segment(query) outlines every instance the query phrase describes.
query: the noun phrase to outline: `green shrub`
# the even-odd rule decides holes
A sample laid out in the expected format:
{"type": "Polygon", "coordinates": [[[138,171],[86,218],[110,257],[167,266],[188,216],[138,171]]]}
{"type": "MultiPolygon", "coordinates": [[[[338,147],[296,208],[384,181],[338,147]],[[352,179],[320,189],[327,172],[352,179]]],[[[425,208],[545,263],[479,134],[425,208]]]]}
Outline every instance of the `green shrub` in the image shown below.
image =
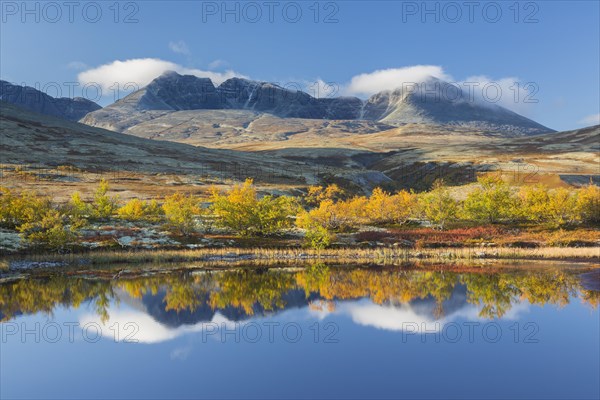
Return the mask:
{"type": "Polygon", "coordinates": [[[167,223],[168,228],[179,234],[185,235],[189,235],[194,232],[197,228],[196,216],[201,213],[198,199],[190,195],[187,196],[180,193],[176,193],[166,197],[162,207],[167,223]]]}
{"type": "Polygon", "coordinates": [[[442,180],[436,180],[433,185],[432,190],[423,194],[419,195],[419,208],[422,214],[427,220],[443,229],[444,229],[447,224],[457,220],[459,209],[459,204],[452,196],[442,180]]]}
{"type": "Polygon", "coordinates": [[[75,240],[77,236],[76,227],[67,224],[68,218],[60,213],[58,210],[50,209],[46,213],[40,220],[25,223],[18,228],[25,240],[37,246],[40,246],[55,250],[59,250],[64,248],[75,240]]]}
{"type": "Polygon", "coordinates": [[[276,234],[293,226],[293,218],[299,209],[296,200],[287,196],[276,197],[268,196],[259,199],[251,179],[247,179],[243,185],[238,185],[224,193],[213,191],[211,209],[214,214],[216,226],[230,229],[242,236],[264,236],[276,234]]]}
{"type": "Polygon", "coordinates": [[[536,185],[534,186],[523,186],[519,192],[518,199],[518,204],[514,213],[517,216],[522,219],[537,222],[547,221],[549,202],[550,199],[547,187],[540,185],[536,185]]]}
{"type": "Polygon", "coordinates": [[[70,202],[68,204],[69,212],[74,216],[85,219],[89,218],[92,213],[92,206],[84,201],[81,197],[81,194],[78,192],[74,192],[71,196],[70,202]]]}
{"type": "Polygon", "coordinates": [[[514,215],[515,203],[510,187],[499,178],[482,177],[477,180],[480,186],[470,193],[464,202],[464,210],[466,218],[472,221],[488,223],[495,223],[501,220],[510,218],[514,215]]]}
{"type": "Polygon", "coordinates": [[[96,219],[105,219],[109,218],[117,211],[118,207],[118,196],[114,196],[112,197],[108,195],[109,186],[106,180],[102,179],[94,195],[94,200],[92,204],[92,217],[96,219]]]}
{"type": "Polygon", "coordinates": [[[577,197],[575,192],[563,188],[559,188],[550,192],[548,208],[548,221],[556,227],[571,224],[576,221],[578,216],[577,211],[577,197]]]}
{"type": "Polygon", "coordinates": [[[13,229],[23,224],[41,220],[44,215],[51,209],[51,203],[49,198],[37,195],[35,192],[25,191],[17,195],[8,189],[0,186],[0,224],[4,227],[13,229]]]}
{"type": "Polygon", "coordinates": [[[163,214],[163,210],[156,200],[149,202],[137,199],[132,199],[117,210],[117,215],[121,218],[130,221],[142,221],[156,222],[160,220],[163,214]]]}
{"type": "Polygon", "coordinates": [[[317,225],[313,225],[306,229],[305,238],[304,238],[306,246],[315,249],[323,249],[328,247],[331,243],[335,236],[325,228],[321,226],[317,225]]]}
{"type": "Polygon", "coordinates": [[[600,223],[600,187],[591,184],[579,190],[577,194],[576,209],[579,218],[582,222],[589,223],[600,223]]]}

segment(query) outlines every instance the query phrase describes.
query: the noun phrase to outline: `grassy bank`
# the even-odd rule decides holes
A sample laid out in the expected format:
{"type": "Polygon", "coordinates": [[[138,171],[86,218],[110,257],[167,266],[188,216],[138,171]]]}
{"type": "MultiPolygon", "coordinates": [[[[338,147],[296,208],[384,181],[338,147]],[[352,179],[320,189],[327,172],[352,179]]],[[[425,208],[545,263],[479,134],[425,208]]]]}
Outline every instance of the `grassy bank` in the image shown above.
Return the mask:
{"type": "Polygon", "coordinates": [[[585,261],[600,261],[600,247],[566,247],[524,248],[497,247],[492,249],[464,248],[411,249],[393,248],[358,249],[354,248],[316,250],[312,249],[275,249],[253,248],[246,249],[234,248],[182,250],[99,251],[76,254],[38,254],[23,256],[10,256],[3,259],[2,263],[5,269],[12,262],[26,261],[31,262],[57,262],[68,265],[155,264],[195,262],[218,263],[226,262],[237,263],[241,261],[283,261],[332,260],[339,262],[366,262],[431,260],[437,262],[446,262],[480,260],[562,260],[585,261]]]}

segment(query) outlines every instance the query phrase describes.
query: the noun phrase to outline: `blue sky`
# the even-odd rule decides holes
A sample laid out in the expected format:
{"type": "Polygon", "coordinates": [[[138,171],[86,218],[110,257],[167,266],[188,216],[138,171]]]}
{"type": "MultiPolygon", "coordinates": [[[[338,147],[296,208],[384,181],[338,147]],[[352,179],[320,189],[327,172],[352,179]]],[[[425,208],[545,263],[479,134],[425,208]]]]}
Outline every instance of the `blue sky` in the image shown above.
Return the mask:
{"type": "MultiPolygon", "coordinates": [[[[101,81],[104,96],[98,101],[104,105],[113,101],[108,82],[136,82],[143,86],[154,72],[172,66],[181,71],[223,78],[233,74],[295,86],[296,82],[306,88],[319,81],[336,83],[337,93],[368,96],[370,87],[401,86],[398,80],[415,79],[432,70],[452,82],[475,81],[486,85],[491,82],[502,89],[500,104],[508,107],[554,129],[572,129],[592,124],[600,110],[600,10],[598,1],[478,2],[471,9],[463,2],[369,2],[363,1],[309,2],[276,1],[271,7],[268,2],[177,2],[147,1],[118,3],[118,16],[113,2],[77,2],[72,10],[57,1],[58,7],[32,2],[26,5],[31,12],[27,15],[21,2],[3,1],[0,43],[0,77],[8,81],[47,88],[49,94],[56,95],[56,82],[66,97],[71,82],[101,81]],[[527,89],[537,91],[529,97],[538,103],[525,103],[523,86],[529,82],[527,89]],[[515,101],[511,82],[520,82],[519,98],[515,101]],[[112,63],[137,59],[154,59],[134,63],[112,63]],[[386,75],[372,73],[390,69],[386,75]]],[[[93,87],[86,97],[95,98],[93,87]]],[[[82,95],[80,87],[75,89],[75,95],[82,95]]]]}

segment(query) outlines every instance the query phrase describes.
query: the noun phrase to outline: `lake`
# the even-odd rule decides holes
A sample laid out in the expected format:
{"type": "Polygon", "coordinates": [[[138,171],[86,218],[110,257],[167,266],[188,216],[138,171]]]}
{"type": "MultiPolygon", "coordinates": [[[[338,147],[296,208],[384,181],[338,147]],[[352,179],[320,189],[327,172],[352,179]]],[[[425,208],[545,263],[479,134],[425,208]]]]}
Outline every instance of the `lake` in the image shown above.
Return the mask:
{"type": "Polygon", "coordinates": [[[326,398],[598,398],[600,394],[600,325],[597,271],[588,264],[560,264],[527,266],[431,267],[427,269],[372,265],[346,266],[315,264],[300,268],[241,268],[233,270],[164,270],[142,276],[99,276],[92,274],[34,274],[25,278],[5,279],[0,285],[0,313],[2,333],[0,360],[0,398],[326,398]]]}

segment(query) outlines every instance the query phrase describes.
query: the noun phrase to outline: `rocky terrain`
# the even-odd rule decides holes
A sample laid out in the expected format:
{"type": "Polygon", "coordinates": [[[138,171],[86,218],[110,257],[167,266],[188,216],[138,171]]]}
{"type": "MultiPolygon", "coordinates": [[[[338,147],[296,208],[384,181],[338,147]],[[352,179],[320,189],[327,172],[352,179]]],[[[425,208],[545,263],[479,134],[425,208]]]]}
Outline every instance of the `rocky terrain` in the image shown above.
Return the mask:
{"type": "Polygon", "coordinates": [[[491,103],[469,99],[469,95],[457,87],[448,83],[432,77],[427,83],[381,92],[370,97],[364,105],[363,118],[370,120],[375,120],[394,125],[402,125],[408,123],[416,123],[430,125],[447,125],[468,127],[478,131],[490,132],[510,136],[537,134],[551,132],[552,130],[507,109],[491,103]]]}
{"type": "Polygon", "coordinates": [[[79,97],[72,98],[54,98],[41,91],[29,86],[18,86],[2,80],[0,83],[0,100],[9,103],[14,104],[32,111],[73,121],[77,121],[89,113],[101,109],[101,106],[87,99],[79,97]]]}
{"type": "MultiPolygon", "coordinates": [[[[600,130],[598,126],[567,132],[555,132],[503,108],[459,101],[435,101],[436,92],[401,89],[380,93],[363,102],[355,98],[315,99],[305,93],[290,91],[272,84],[233,78],[216,87],[210,80],[171,73],[163,74],[144,88],[107,107],[89,113],[78,123],[67,121],[65,116],[46,116],[3,101],[0,117],[2,164],[53,167],[69,166],[86,171],[127,171],[141,175],[138,187],[174,184],[194,186],[194,182],[224,183],[252,177],[256,182],[277,185],[284,190],[324,182],[335,182],[356,191],[368,191],[374,187],[427,189],[436,178],[444,178],[451,184],[474,182],[477,172],[500,171],[520,183],[534,179],[552,186],[571,184],[580,185],[598,177],[599,149],[597,140],[600,130]]],[[[447,84],[431,79],[441,89],[447,84]]],[[[63,104],[57,98],[49,104],[63,104]]],[[[19,175],[12,169],[4,174],[19,175]]],[[[46,189],[54,190],[49,182],[46,189]]]]}
{"type": "MultiPolygon", "coordinates": [[[[356,126],[340,121],[312,120],[314,125],[282,140],[286,129],[293,127],[295,119],[280,119],[246,111],[229,111],[221,123],[224,130],[227,123],[235,125],[254,117],[250,126],[263,127],[262,141],[248,141],[231,126],[228,134],[212,138],[221,148],[194,146],[185,143],[200,144],[190,138],[149,134],[150,138],[183,141],[152,140],[110,131],[31,112],[7,103],[1,103],[0,122],[0,147],[4,167],[2,171],[3,182],[13,187],[39,189],[60,198],[75,190],[90,192],[102,174],[115,174],[114,185],[125,198],[137,196],[151,198],[170,188],[197,191],[202,185],[221,184],[226,185],[252,176],[258,184],[270,186],[266,190],[288,192],[322,182],[336,182],[356,191],[368,191],[374,187],[426,189],[437,178],[444,178],[450,183],[462,184],[474,181],[477,173],[484,171],[499,171],[519,183],[543,182],[551,186],[587,184],[591,176],[598,176],[599,152],[597,138],[600,133],[600,126],[571,131],[516,138],[505,138],[471,131],[463,127],[441,127],[432,132],[430,127],[415,123],[379,131],[380,122],[352,121],[370,133],[358,134],[350,132],[356,126]]],[[[222,113],[224,110],[202,110],[201,113],[222,113]]]]}
{"type": "Polygon", "coordinates": [[[170,174],[220,177],[230,179],[249,171],[260,181],[269,178],[273,180],[305,182],[305,178],[297,174],[296,164],[286,160],[277,158],[268,159],[260,155],[244,152],[206,148],[164,141],[155,141],[117,133],[32,112],[0,101],[0,149],[2,153],[2,163],[6,164],[54,167],[70,167],[92,171],[127,171],[146,174],[170,174]]]}
{"type": "Polygon", "coordinates": [[[454,126],[506,137],[529,135],[552,132],[552,130],[502,107],[470,100],[461,90],[445,82],[432,78],[424,84],[377,93],[365,101],[355,97],[315,98],[306,93],[287,89],[271,83],[232,78],[215,87],[210,79],[179,75],[174,72],[167,72],[154,80],[147,86],[100,110],[88,114],[80,121],[89,125],[126,133],[137,134],[151,130],[155,134],[167,133],[176,136],[199,137],[195,140],[202,140],[204,135],[231,134],[230,126],[236,133],[248,133],[248,142],[264,132],[260,127],[252,127],[251,123],[256,119],[275,118],[273,127],[268,126],[267,130],[278,129],[285,137],[300,131],[307,131],[319,126],[328,131],[336,132],[336,126],[345,125],[346,133],[371,133],[374,127],[380,131],[407,124],[417,123],[433,127],[440,126],[454,126]],[[226,121],[232,118],[238,120],[239,124],[229,125],[226,121]],[[293,119],[291,129],[283,129],[289,119],[293,119]],[[460,96],[448,96],[450,90],[459,91],[460,96]],[[221,110],[221,113],[209,113],[208,110],[221,110]]]}

